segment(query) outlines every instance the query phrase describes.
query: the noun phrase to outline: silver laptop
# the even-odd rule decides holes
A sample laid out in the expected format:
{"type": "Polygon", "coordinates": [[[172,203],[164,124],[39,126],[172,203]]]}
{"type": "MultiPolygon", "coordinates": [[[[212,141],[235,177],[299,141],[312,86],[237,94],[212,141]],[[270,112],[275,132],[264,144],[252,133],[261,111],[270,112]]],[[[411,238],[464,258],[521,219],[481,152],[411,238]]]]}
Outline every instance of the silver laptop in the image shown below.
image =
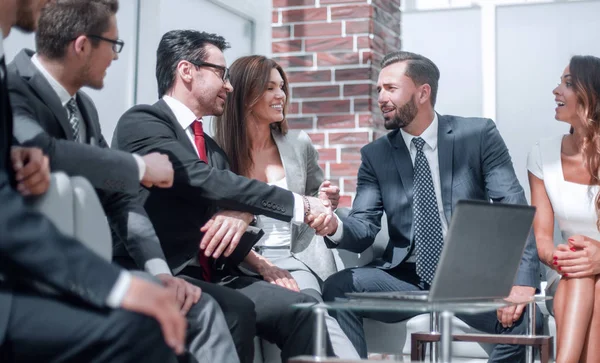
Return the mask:
{"type": "Polygon", "coordinates": [[[487,300],[507,297],[514,283],[523,252],[532,224],[536,208],[530,206],[494,203],[494,204],[481,201],[461,200],[456,204],[430,291],[398,292],[375,292],[347,293],[346,296],[353,299],[392,299],[438,301],[467,300],[487,300]]]}

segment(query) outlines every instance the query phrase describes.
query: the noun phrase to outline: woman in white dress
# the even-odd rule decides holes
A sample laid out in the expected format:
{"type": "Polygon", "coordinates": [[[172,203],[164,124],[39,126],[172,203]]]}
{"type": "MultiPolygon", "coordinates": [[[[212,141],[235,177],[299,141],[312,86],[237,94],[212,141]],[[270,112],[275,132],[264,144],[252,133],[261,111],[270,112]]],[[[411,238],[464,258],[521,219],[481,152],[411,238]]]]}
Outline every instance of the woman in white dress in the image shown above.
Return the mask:
{"type": "Polygon", "coordinates": [[[592,56],[574,56],[562,74],[561,81],[553,92],[557,104],[555,118],[571,125],[571,133],[559,137],[539,141],[529,153],[528,166],[532,203],[537,209],[533,226],[540,260],[552,269],[548,279],[549,293],[554,292],[554,312],[557,328],[557,362],[600,362],[600,221],[599,217],[600,203],[599,187],[600,183],[600,59],[592,56]],[[554,242],[554,226],[555,218],[561,231],[562,241],[554,242]]]}
{"type": "MultiPolygon", "coordinates": [[[[257,55],[239,58],[230,66],[230,80],[234,91],[228,96],[223,115],[215,122],[215,138],[227,155],[233,172],[287,189],[299,195],[318,196],[332,204],[336,208],[339,200],[339,188],[324,180],[323,172],[318,163],[318,154],[307,134],[299,130],[288,130],[286,115],[289,93],[287,78],[281,66],[271,59],[257,55]]],[[[245,260],[246,264],[267,281],[297,291],[301,291],[322,301],[321,285],[328,276],[337,271],[332,251],[327,249],[321,237],[317,236],[306,224],[298,225],[260,216],[257,224],[266,233],[257,244],[256,251],[251,251],[245,260]]],[[[358,359],[358,354],[334,318],[327,316],[326,323],[335,353],[341,358],[358,359]]]]}

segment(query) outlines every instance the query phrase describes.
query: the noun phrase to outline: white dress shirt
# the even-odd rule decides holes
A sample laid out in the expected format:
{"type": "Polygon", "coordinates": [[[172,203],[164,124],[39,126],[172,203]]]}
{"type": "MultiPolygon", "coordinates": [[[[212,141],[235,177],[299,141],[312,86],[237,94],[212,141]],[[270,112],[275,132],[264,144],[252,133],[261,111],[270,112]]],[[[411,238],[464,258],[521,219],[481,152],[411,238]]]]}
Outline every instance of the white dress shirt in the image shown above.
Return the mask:
{"type": "MultiPolygon", "coordinates": [[[[411,142],[414,137],[421,137],[425,142],[423,152],[429,164],[432,176],[433,183],[442,229],[444,238],[448,229],[448,224],[444,212],[441,191],[441,186],[439,166],[438,148],[438,118],[437,113],[434,113],[434,118],[432,122],[424,132],[419,136],[412,135],[400,128],[400,133],[409,151],[413,167],[417,151],[415,145],[411,142]]],[[[329,239],[334,242],[340,242],[343,236],[343,228],[342,221],[338,217],[338,227],[336,231],[329,239]]],[[[409,262],[415,262],[414,248],[407,260],[409,262]]]]}
{"type": "MultiPolygon", "coordinates": [[[[198,150],[196,146],[194,133],[192,127],[192,123],[198,119],[195,115],[188,107],[178,100],[172,97],[165,95],[163,99],[172,111],[180,125],[186,133],[196,153],[198,154],[198,150]]],[[[294,203],[292,223],[301,224],[304,222],[304,202],[302,196],[301,196],[293,192],[294,198],[294,203]]]]}

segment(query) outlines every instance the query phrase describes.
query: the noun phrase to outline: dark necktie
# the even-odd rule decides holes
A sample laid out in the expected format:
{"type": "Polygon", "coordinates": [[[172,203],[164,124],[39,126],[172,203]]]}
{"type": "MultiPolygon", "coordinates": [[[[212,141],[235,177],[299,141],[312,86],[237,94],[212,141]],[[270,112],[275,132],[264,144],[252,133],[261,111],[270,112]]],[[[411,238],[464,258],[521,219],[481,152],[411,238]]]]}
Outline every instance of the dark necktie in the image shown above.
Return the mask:
{"type": "MultiPolygon", "coordinates": [[[[200,160],[206,163],[208,163],[207,153],[206,152],[204,132],[203,130],[202,121],[196,120],[192,123],[192,127],[194,134],[194,142],[198,151],[199,157],[200,160]]],[[[198,256],[198,261],[202,268],[202,274],[205,281],[210,282],[212,274],[210,259],[209,257],[205,256],[204,251],[200,250],[198,256]]]]}
{"type": "Polygon", "coordinates": [[[417,152],[414,165],[414,201],[413,205],[414,219],[414,240],[416,251],[416,270],[417,274],[421,279],[429,284],[433,281],[439,258],[443,245],[443,236],[439,212],[430,168],[427,160],[423,152],[425,142],[422,138],[418,137],[412,139],[412,143],[415,145],[417,152]]]}
{"type": "Polygon", "coordinates": [[[71,98],[67,103],[66,106],[68,114],[69,122],[71,126],[73,133],[74,140],[77,141],[79,136],[80,119],[79,119],[77,110],[77,106],[75,98],[71,98]]]}

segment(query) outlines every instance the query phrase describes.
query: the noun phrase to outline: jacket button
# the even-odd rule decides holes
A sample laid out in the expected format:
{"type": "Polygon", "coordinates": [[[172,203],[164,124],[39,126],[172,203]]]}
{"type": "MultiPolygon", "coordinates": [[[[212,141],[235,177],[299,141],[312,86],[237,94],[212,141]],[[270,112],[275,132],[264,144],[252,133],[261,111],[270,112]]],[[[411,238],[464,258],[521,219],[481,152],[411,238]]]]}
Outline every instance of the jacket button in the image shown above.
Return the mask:
{"type": "Polygon", "coordinates": [[[263,200],[262,203],[263,207],[266,207],[267,206],[267,202],[263,200]]]}
{"type": "Polygon", "coordinates": [[[272,207],[272,203],[271,202],[267,202],[267,207],[271,208],[272,207]]]}
{"type": "Polygon", "coordinates": [[[284,207],[282,207],[281,210],[281,212],[285,213],[286,211],[284,207]]]}

